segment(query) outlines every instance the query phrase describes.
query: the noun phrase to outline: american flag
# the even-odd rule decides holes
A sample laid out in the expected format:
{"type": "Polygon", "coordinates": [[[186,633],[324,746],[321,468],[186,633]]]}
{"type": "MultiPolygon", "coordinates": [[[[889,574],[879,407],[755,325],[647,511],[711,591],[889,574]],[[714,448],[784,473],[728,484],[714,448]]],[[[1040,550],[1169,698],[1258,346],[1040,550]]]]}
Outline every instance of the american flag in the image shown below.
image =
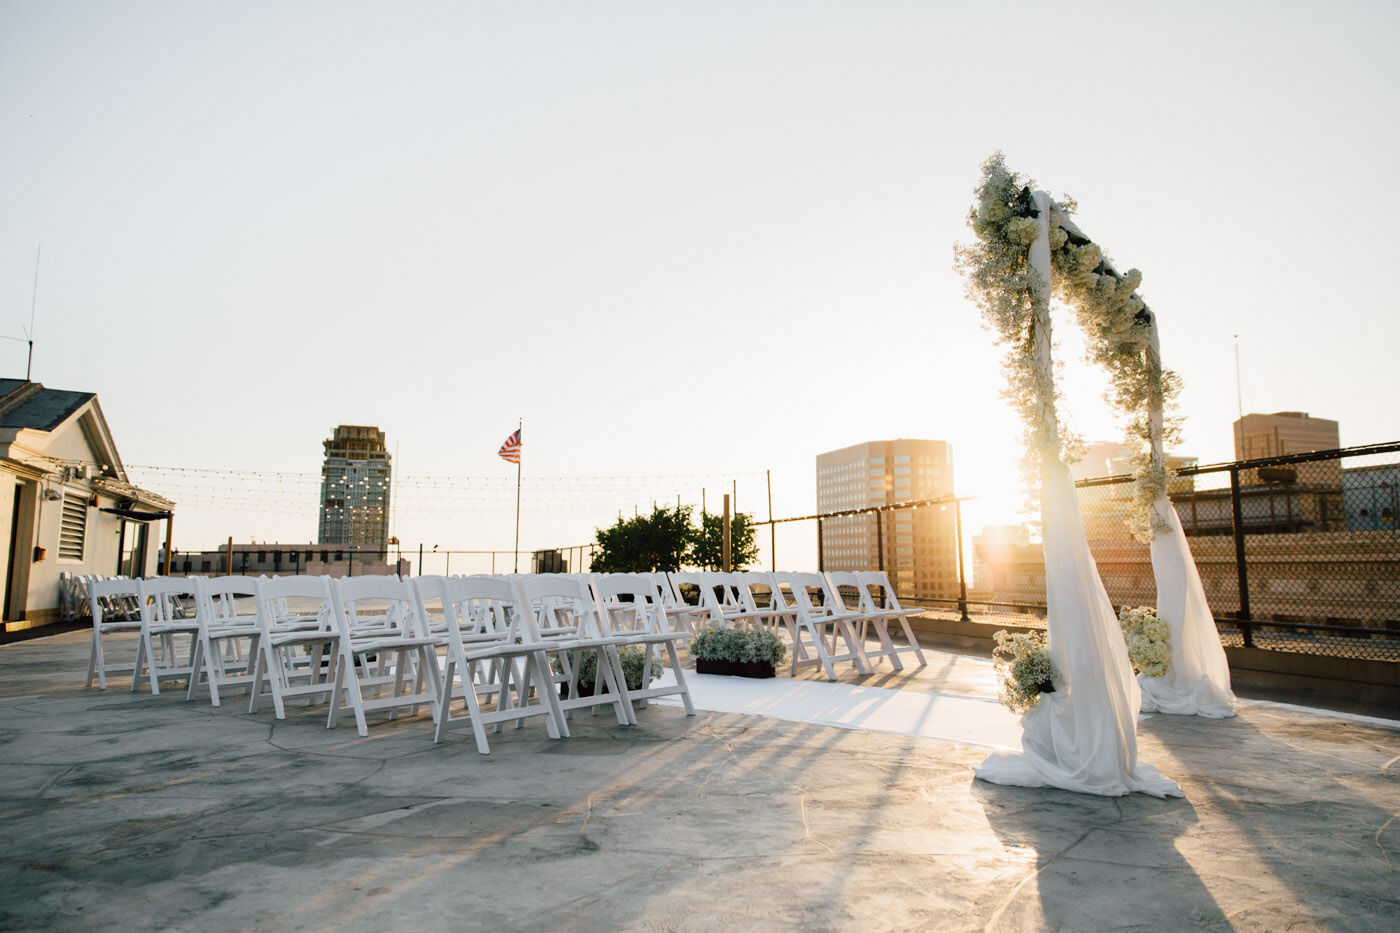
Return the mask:
{"type": "Polygon", "coordinates": [[[499,450],[498,455],[505,460],[517,464],[521,464],[521,429],[516,429],[518,430],[508,437],[499,450]]]}

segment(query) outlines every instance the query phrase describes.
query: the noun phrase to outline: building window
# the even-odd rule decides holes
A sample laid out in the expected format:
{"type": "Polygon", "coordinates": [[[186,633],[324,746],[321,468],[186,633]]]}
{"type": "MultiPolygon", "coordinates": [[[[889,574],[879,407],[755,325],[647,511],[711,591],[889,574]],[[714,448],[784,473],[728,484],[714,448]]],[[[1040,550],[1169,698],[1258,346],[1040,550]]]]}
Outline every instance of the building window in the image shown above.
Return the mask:
{"type": "Polygon", "coordinates": [[[87,514],[87,498],[66,490],[63,497],[58,554],[59,558],[79,561],[83,560],[87,514]]]}
{"type": "Polygon", "coordinates": [[[320,561],[324,563],[329,560],[329,552],[324,550],[320,552],[320,561]]]}
{"type": "Polygon", "coordinates": [[[257,562],[260,564],[264,563],[266,559],[266,551],[259,551],[257,554],[257,562]]]}

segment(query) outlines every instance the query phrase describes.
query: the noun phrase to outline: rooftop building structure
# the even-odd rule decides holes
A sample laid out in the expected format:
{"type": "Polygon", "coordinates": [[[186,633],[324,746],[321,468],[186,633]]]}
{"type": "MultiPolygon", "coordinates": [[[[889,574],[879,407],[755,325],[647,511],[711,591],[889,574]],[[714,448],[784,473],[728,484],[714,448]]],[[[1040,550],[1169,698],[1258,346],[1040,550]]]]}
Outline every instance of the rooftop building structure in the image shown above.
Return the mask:
{"type": "MultiPolygon", "coordinates": [[[[820,521],[819,544],[823,570],[885,570],[901,597],[952,599],[958,596],[957,546],[955,510],[933,506],[827,518],[820,521]]],[[[887,506],[910,501],[954,495],[954,476],[951,444],[939,440],[897,439],[863,443],[820,454],[816,457],[817,511],[823,513],[887,506]]]]}
{"type": "Polygon", "coordinates": [[[340,425],[334,429],[333,436],[323,442],[325,452],[317,543],[328,545],[341,545],[384,550],[388,538],[390,495],[392,470],[391,457],[386,448],[384,431],[372,426],[340,425]]]}

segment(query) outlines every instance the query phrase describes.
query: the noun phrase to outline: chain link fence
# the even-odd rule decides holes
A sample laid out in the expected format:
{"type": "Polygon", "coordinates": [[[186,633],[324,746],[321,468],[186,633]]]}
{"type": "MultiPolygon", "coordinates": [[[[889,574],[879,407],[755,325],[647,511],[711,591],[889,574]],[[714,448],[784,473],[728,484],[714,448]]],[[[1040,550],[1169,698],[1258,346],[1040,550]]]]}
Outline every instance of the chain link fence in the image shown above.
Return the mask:
{"type": "MultiPolygon", "coordinates": [[[[1171,482],[1169,493],[1186,533],[1207,597],[1226,645],[1370,660],[1400,660],[1400,443],[1179,469],[1171,482]]],[[[975,567],[967,613],[973,621],[1043,625],[1045,581],[1042,550],[1026,531],[1002,527],[974,536],[975,567]]],[[[1129,476],[1084,479],[1078,485],[1086,535],[1108,594],[1115,606],[1155,604],[1156,590],[1148,545],[1133,538],[1125,523],[1131,511],[1132,485],[1129,476]]],[[[922,601],[940,616],[956,610],[946,600],[922,601]]]]}

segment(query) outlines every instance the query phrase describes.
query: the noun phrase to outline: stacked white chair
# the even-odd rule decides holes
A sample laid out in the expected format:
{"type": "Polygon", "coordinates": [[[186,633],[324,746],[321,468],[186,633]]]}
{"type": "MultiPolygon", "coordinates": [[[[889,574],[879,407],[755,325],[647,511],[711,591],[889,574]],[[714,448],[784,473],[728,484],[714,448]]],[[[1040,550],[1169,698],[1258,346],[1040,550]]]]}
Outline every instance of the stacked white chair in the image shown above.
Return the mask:
{"type": "Polygon", "coordinates": [[[136,581],[140,606],[140,632],[131,690],[136,691],[143,676],[147,679],[153,695],[160,695],[159,681],[173,679],[186,680],[192,676],[195,651],[201,626],[194,580],[180,578],[153,578],[136,581]],[[188,648],[181,647],[181,641],[188,641],[188,648]]]}
{"type": "Polygon", "coordinates": [[[664,598],[652,576],[644,574],[612,574],[594,579],[595,591],[609,619],[611,634],[620,640],[619,645],[640,647],[646,652],[642,687],[638,690],[629,690],[630,699],[646,706],[647,699],[678,694],[688,715],[694,715],[694,709],[677,650],[677,643],[688,640],[689,634],[673,628],[664,604],[664,598]],[[671,686],[652,687],[653,651],[658,648],[665,650],[675,682],[671,686]]]}
{"type": "Polygon", "coordinates": [[[435,600],[442,606],[447,661],[440,680],[434,743],[442,742],[449,729],[471,727],[480,754],[490,754],[486,725],[498,731],[504,722],[514,721],[518,728],[526,718],[543,715],[550,738],[559,739],[569,734],[549,666],[547,645],[542,641],[514,581],[494,576],[478,575],[466,577],[421,579],[414,582],[421,617],[427,614],[426,606],[435,600]],[[460,698],[467,714],[453,717],[451,704],[460,698]],[[483,705],[494,697],[495,709],[484,712],[483,705]]]}
{"type": "Polygon", "coordinates": [[[139,634],[142,627],[139,610],[133,613],[131,608],[139,605],[139,586],[137,581],[123,578],[108,580],[90,576],[87,580],[87,592],[93,627],[89,669],[86,685],[90,687],[96,678],[100,689],[106,690],[108,673],[121,674],[133,672],[135,667],[130,664],[114,665],[106,661],[103,637],[123,633],[139,634]]]}
{"type": "Polygon", "coordinates": [[[870,669],[856,632],[856,624],[861,618],[859,613],[847,612],[825,575],[817,573],[786,573],[775,576],[779,583],[787,584],[792,595],[795,622],[790,629],[793,644],[791,672],[795,674],[799,665],[811,663],[820,664],[829,680],[837,680],[833,664],[850,661],[861,674],[868,674],[870,669]],[[840,650],[840,644],[845,644],[845,651],[840,650]]]}
{"type": "Polygon", "coordinates": [[[409,707],[410,715],[426,702],[438,717],[440,676],[435,653],[441,641],[418,623],[415,598],[409,584],[394,576],[361,576],[333,581],[334,611],[332,615],[338,634],[333,693],[326,727],[333,729],[341,712],[352,712],[359,735],[368,736],[366,713],[388,709],[392,720],[400,707],[409,707]]]}
{"type": "Polygon", "coordinates": [[[245,576],[222,576],[215,578],[193,578],[198,606],[196,617],[199,627],[192,664],[193,671],[187,690],[187,700],[193,700],[201,684],[207,687],[213,707],[220,707],[220,688],[251,687],[253,661],[260,632],[256,607],[257,579],[245,576]]]}
{"type": "Polygon", "coordinates": [[[636,722],[617,650],[623,639],[611,636],[606,615],[598,604],[588,580],[582,577],[558,574],[541,574],[521,577],[518,582],[521,601],[531,614],[531,620],[549,655],[558,659],[562,673],[554,679],[569,686],[569,697],[560,703],[564,711],[612,705],[620,725],[632,725],[636,722]],[[595,690],[592,696],[579,696],[578,667],[584,651],[595,651],[597,655],[595,690]]]}

